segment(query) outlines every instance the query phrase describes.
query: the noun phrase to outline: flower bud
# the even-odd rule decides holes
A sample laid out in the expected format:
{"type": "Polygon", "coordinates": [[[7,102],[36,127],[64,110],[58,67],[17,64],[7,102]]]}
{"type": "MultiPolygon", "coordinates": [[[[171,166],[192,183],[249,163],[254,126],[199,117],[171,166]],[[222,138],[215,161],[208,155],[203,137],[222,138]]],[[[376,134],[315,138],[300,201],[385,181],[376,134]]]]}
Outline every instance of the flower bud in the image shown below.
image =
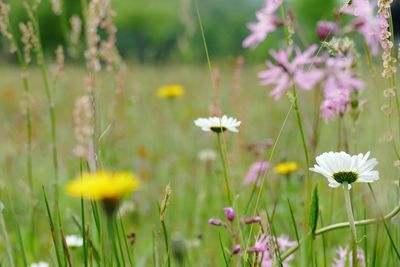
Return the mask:
{"type": "Polygon", "coordinates": [[[327,38],[336,34],[337,30],[337,26],[334,22],[328,21],[319,21],[317,25],[317,29],[316,29],[318,37],[322,41],[326,40],[327,38]]]}
{"type": "Polygon", "coordinates": [[[249,218],[244,218],[243,221],[243,223],[248,224],[256,223],[261,222],[261,217],[257,216],[249,218]]]}
{"type": "Polygon", "coordinates": [[[233,249],[232,248],[231,254],[234,255],[238,254],[240,252],[241,248],[240,244],[236,244],[233,249]]]}
{"type": "Polygon", "coordinates": [[[229,220],[231,222],[234,220],[235,216],[235,212],[233,208],[231,207],[225,207],[224,210],[224,212],[226,216],[227,220],[229,220]]]}
{"type": "Polygon", "coordinates": [[[216,218],[212,218],[208,220],[208,222],[210,225],[221,226],[223,225],[223,222],[220,220],[216,218]]]}

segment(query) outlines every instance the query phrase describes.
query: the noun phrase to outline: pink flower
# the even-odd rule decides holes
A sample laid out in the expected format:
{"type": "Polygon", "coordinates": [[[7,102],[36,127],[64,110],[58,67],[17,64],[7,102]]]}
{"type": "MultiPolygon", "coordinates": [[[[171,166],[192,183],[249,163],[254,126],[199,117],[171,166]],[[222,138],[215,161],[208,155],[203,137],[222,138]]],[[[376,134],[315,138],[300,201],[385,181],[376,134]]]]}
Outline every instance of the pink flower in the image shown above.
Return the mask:
{"type": "Polygon", "coordinates": [[[381,23],[385,22],[381,18],[377,17],[374,12],[374,5],[370,1],[366,0],[353,0],[351,5],[348,6],[342,10],[344,14],[345,13],[356,17],[351,24],[352,29],[360,33],[364,38],[371,50],[371,53],[375,55],[378,53],[379,47],[379,36],[381,29],[381,23]]]}
{"type": "Polygon", "coordinates": [[[259,186],[261,182],[261,181],[260,177],[265,174],[266,170],[268,167],[268,162],[264,161],[260,161],[262,162],[256,162],[251,165],[243,181],[243,184],[246,185],[257,182],[257,186],[259,186]]]}
{"type": "Polygon", "coordinates": [[[268,249],[269,236],[265,234],[261,234],[256,240],[254,246],[252,247],[250,247],[246,250],[250,253],[262,253],[267,251],[268,249]]]}
{"type": "Polygon", "coordinates": [[[293,47],[289,47],[288,49],[278,51],[280,52],[271,51],[270,53],[276,62],[276,66],[269,61],[266,62],[268,69],[259,73],[259,76],[262,80],[262,85],[275,85],[274,89],[271,91],[270,95],[277,99],[281,97],[287,89],[295,85],[299,88],[305,90],[310,90],[322,79],[324,72],[319,69],[308,67],[306,65],[315,63],[315,62],[321,59],[313,56],[317,49],[317,45],[313,45],[303,52],[301,52],[299,48],[296,48],[296,56],[291,62],[289,58],[292,57],[293,47]]]}
{"type": "Polygon", "coordinates": [[[338,29],[337,24],[331,21],[319,21],[317,24],[317,30],[316,28],[317,34],[318,36],[321,41],[324,41],[330,37],[336,34],[337,34],[338,29]]]}
{"type": "MultiPolygon", "coordinates": [[[[247,248],[249,253],[260,253],[259,257],[259,261],[262,267],[272,267],[274,262],[274,255],[271,255],[269,244],[272,243],[271,237],[265,234],[261,234],[256,240],[254,247],[247,248]]],[[[290,241],[289,238],[283,235],[277,238],[277,244],[281,252],[291,247],[295,246],[298,242],[290,241]]],[[[283,263],[282,263],[284,267],[288,267],[290,266],[287,262],[293,259],[294,255],[290,255],[292,256],[287,257],[283,263]]]]}
{"type": "MultiPolygon", "coordinates": [[[[347,248],[338,247],[337,252],[338,256],[339,257],[335,259],[333,264],[332,267],[343,267],[347,266],[346,263],[346,262],[350,262],[350,267],[354,266],[352,264],[352,251],[348,251],[350,250],[346,247],[347,248]]],[[[365,255],[363,250],[359,249],[357,251],[357,258],[358,266],[365,267],[365,255]]]]}
{"type": "Polygon", "coordinates": [[[324,100],[321,105],[321,115],[326,120],[333,119],[337,115],[344,113],[350,101],[350,96],[353,91],[362,89],[365,85],[362,81],[356,78],[352,65],[353,61],[351,57],[329,57],[326,61],[323,90],[324,100]]]}
{"type": "Polygon", "coordinates": [[[247,26],[252,32],[243,42],[243,47],[247,48],[249,47],[254,48],[260,43],[266,39],[268,33],[275,31],[282,23],[280,19],[275,14],[274,16],[275,11],[279,8],[283,1],[284,0],[265,0],[264,7],[260,10],[256,12],[257,22],[248,23],[247,26]]]}

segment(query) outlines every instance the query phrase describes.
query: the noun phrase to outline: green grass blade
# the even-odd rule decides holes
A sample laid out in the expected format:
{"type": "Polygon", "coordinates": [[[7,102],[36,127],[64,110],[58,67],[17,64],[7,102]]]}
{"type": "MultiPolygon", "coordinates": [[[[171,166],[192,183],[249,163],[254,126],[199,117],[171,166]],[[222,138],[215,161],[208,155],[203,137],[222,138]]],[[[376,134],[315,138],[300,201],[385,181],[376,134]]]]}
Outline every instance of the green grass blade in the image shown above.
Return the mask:
{"type": "Polygon", "coordinates": [[[318,221],[319,207],[318,188],[318,187],[319,186],[315,185],[311,200],[311,203],[309,219],[309,226],[310,232],[314,238],[314,233],[317,226],[318,221]]]}
{"type": "Polygon", "coordinates": [[[26,254],[23,240],[19,223],[18,224],[14,209],[12,200],[11,200],[9,195],[7,192],[8,204],[11,213],[11,217],[13,225],[16,227],[18,242],[19,247],[20,251],[20,256],[24,265],[24,266],[28,266],[28,263],[26,254]]]}
{"type": "MultiPolygon", "coordinates": [[[[387,223],[383,218],[383,216],[379,208],[378,207],[379,212],[379,216],[380,216],[384,225],[385,229],[386,232],[390,241],[391,246],[395,253],[396,253],[398,260],[400,260],[400,252],[399,252],[397,247],[391,234],[390,229],[387,223]]],[[[368,183],[369,188],[372,194],[374,200],[377,206],[378,206],[378,202],[377,200],[374,192],[371,185],[368,183]]]]}
{"type": "Polygon", "coordinates": [[[295,232],[296,239],[298,243],[299,244],[300,244],[300,240],[299,233],[298,231],[296,222],[292,206],[290,201],[289,198],[287,200],[290,213],[293,227],[295,232]]]}
{"type": "Polygon", "coordinates": [[[64,266],[62,263],[60,254],[59,249],[59,245],[57,241],[56,235],[57,235],[55,228],[54,222],[52,217],[49,205],[48,200],[44,186],[42,186],[42,189],[46,207],[46,210],[48,215],[50,228],[54,246],[56,254],[57,262],[59,266],[64,266]]]}
{"type": "Polygon", "coordinates": [[[134,261],[131,256],[130,250],[127,237],[127,233],[126,233],[122,218],[120,218],[120,225],[124,242],[126,253],[127,251],[128,260],[130,264],[130,266],[134,266],[134,261]]]}
{"type": "Polygon", "coordinates": [[[221,250],[225,264],[226,267],[229,267],[228,261],[225,253],[225,248],[224,248],[220,232],[218,233],[219,237],[219,242],[221,250]]]}
{"type": "Polygon", "coordinates": [[[117,246],[119,253],[121,257],[122,266],[126,267],[126,264],[124,252],[122,246],[121,238],[120,235],[119,226],[116,220],[114,220],[114,229],[116,230],[115,235],[116,233],[118,243],[116,244],[119,246],[117,246]]]}

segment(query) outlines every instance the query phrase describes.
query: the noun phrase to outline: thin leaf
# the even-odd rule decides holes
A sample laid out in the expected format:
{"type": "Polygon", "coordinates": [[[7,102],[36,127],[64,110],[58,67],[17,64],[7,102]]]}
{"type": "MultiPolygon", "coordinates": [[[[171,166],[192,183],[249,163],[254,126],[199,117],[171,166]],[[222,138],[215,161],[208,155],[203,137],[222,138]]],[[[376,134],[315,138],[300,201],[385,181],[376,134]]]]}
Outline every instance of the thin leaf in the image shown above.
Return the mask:
{"type": "MultiPolygon", "coordinates": [[[[392,236],[388,225],[386,221],[384,219],[382,214],[379,209],[379,214],[382,219],[382,221],[384,225],[385,229],[390,241],[391,246],[396,254],[399,260],[400,260],[400,252],[399,252],[392,236]]],[[[377,206],[378,206],[378,203],[374,192],[371,185],[369,183],[368,185],[370,190],[373,196],[373,198],[377,206]]]]}
{"type": "Polygon", "coordinates": [[[312,236],[314,239],[314,233],[317,226],[318,221],[319,207],[318,188],[318,187],[316,184],[312,195],[310,211],[309,226],[311,234],[312,232],[312,236]]]}
{"type": "Polygon", "coordinates": [[[53,219],[51,214],[49,205],[47,197],[44,186],[43,185],[42,189],[44,197],[47,213],[48,215],[50,228],[54,245],[56,254],[57,262],[59,266],[63,266],[62,262],[61,261],[61,257],[59,252],[58,243],[56,237],[55,227],[54,224],[53,219]]]}
{"type": "Polygon", "coordinates": [[[223,256],[226,267],[229,267],[228,261],[225,254],[225,250],[223,245],[221,235],[219,231],[218,236],[219,234],[219,240],[220,246],[223,256]]]}

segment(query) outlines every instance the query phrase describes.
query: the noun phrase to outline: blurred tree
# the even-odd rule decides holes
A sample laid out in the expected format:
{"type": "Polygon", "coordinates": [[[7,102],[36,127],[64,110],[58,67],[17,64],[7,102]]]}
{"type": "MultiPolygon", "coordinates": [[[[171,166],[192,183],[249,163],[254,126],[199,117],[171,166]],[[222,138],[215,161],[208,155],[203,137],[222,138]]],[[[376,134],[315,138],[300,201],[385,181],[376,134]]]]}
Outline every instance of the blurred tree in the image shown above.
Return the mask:
{"type": "MultiPolygon", "coordinates": [[[[194,62],[205,61],[204,49],[194,2],[196,0],[170,0],[166,1],[154,0],[137,0],[133,1],[119,0],[112,0],[113,7],[117,13],[115,20],[118,30],[118,47],[124,57],[137,59],[141,62],[160,62],[174,60],[194,62]]],[[[262,7],[264,0],[197,0],[211,57],[228,58],[243,54],[251,61],[253,60],[259,62],[266,57],[268,48],[278,48],[284,41],[282,32],[271,34],[266,41],[254,50],[242,49],[242,40],[250,33],[245,24],[255,20],[255,12],[262,7]]],[[[64,16],[57,16],[52,12],[49,0],[43,0],[38,13],[40,21],[43,45],[46,51],[51,54],[58,44],[66,44],[65,32],[69,30],[69,18],[73,15],[81,15],[80,0],[63,0],[64,16]]],[[[336,0],[284,0],[287,10],[292,10],[296,19],[302,25],[297,29],[299,34],[304,35],[305,39],[316,41],[315,28],[316,22],[321,19],[333,19],[333,10],[336,5],[336,0]]],[[[12,7],[12,20],[14,31],[19,32],[18,23],[27,19],[21,0],[8,0],[12,7]]]]}

